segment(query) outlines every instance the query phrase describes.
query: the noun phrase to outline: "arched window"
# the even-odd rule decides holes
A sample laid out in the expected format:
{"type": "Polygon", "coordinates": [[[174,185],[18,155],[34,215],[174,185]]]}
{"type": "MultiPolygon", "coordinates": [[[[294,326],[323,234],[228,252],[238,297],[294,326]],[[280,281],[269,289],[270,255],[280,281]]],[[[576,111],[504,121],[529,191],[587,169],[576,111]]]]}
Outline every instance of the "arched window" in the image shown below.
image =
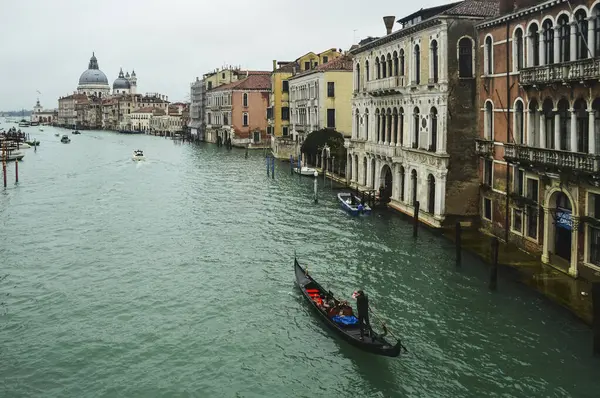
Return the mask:
{"type": "Polygon", "coordinates": [[[586,59],[588,56],[588,48],[587,44],[588,34],[588,25],[587,16],[584,10],[580,10],[576,12],[575,17],[577,29],[576,44],[576,59],[586,59]]]}
{"type": "Polygon", "coordinates": [[[553,25],[551,20],[546,20],[543,24],[543,32],[544,52],[545,64],[554,64],[554,30],[553,25]]]}
{"type": "Polygon", "coordinates": [[[398,121],[399,136],[399,140],[397,143],[401,145],[405,144],[404,143],[404,109],[401,107],[399,110],[398,121]]]}
{"type": "Polygon", "coordinates": [[[433,175],[429,173],[427,182],[428,184],[428,213],[433,214],[434,214],[435,210],[435,179],[433,175]]]}
{"type": "Polygon", "coordinates": [[[494,118],[493,111],[493,105],[491,101],[487,101],[485,104],[484,130],[484,138],[487,140],[494,140],[493,128],[494,124],[493,122],[494,118]]]}
{"type": "Polygon", "coordinates": [[[393,53],[393,75],[395,76],[399,76],[399,63],[398,54],[395,50],[393,53]]]}
{"type": "Polygon", "coordinates": [[[560,62],[568,62],[570,59],[570,29],[569,20],[567,16],[563,14],[559,17],[558,22],[559,29],[558,30],[559,49],[558,60],[560,62]]]}
{"type": "Polygon", "coordinates": [[[567,100],[563,98],[559,102],[557,108],[558,108],[559,122],[559,136],[560,140],[555,149],[564,150],[570,150],[570,140],[571,128],[569,109],[569,104],[567,100]]]}
{"type": "Polygon", "coordinates": [[[489,75],[493,73],[493,43],[492,39],[489,35],[485,40],[484,59],[484,73],[485,75],[489,75]]]}
{"type": "Polygon", "coordinates": [[[415,106],[413,113],[413,134],[412,147],[415,148],[419,148],[419,141],[420,121],[419,108],[415,106]]]}
{"type": "Polygon", "coordinates": [[[367,82],[370,81],[369,61],[367,59],[365,62],[365,79],[367,82]]]}
{"type": "Polygon", "coordinates": [[[243,126],[248,126],[248,113],[243,113],[243,126]]]}
{"type": "Polygon", "coordinates": [[[578,99],[575,103],[573,107],[576,117],[576,125],[577,145],[577,149],[571,148],[571,150],[583,153],[588,153],[589,147],[589,120],[586,101],[582,99],[578,99]]]}
{"type": "Polygon", "coordinates": [[[249,94],[245,93],[243,95],[243,107],[248,107],[248,95],[249,94]]]}
{"type": "Polygon", "coordinates": [[[540,66],[539,45],[540,45],[539,40],[539,30],[538,25],[534,23],[529,28],[529,40],[528,44],[530,48],[528,55],[528,66],[540,66]]]}
{"type": "Polygon", "coordinates": [[[459,40],[459,77],[464,78],[473,78],[473,70],[472,47],[472,39],[465,37],[459,40]]]}
{"type": "Polygon", "coordinates": [[[387,64],[386,59],[384,55],[383,56],[382,54],[380,63],[381,69],[381,76],[382,78],[386,78],[387,76],[387,64]]]}
{"type": "Polygon", "coordinates": [[[360,127],[360,116],[357,109],[355,117],[355,127],[353,136],[354,138],[358,138],[359,137],[360,127]]]}
{"type": "Polygon", "coordinates": [[[361,70],[360,65],[358,62],[356,65],[356,91],[359,91],[361,87],[361,80],[360,76],[361,70]]]}
{"type": "Polygon", "coordinates": [[[524,66],[524,51],[523,32],[521,28],[518,28],[515,32],[514,42],[515,50],[515,54],[514,65],[516,66],[516,70],[521,70],[524,66]]]}
{"type": "Polygon", "coordinates": [[[399,64],[400,62],[399,68],[399,72],[400,76],[405,76],[405,56],[404,49],[401,49],[400,52],[399,59],[400,57],[399,64]]]}
{"type": "Polygon", "coordinates": [[[436,40],[432,40],[430,47],[431,59],[431,68],[432,70],[430,74],[430,77],[434,83],[438,82],[439,69],[438,50],[438,45],[436,40]]]}
{"type": "Polygon", "coordinates": [[[414,50],[414,83],[416,84],[420,84],[420,61],[421,63],[420,56],[420,49],[419,45],[415,45],[414,50]]]}
{"type": "Polygon", "coordinates": [[[379,138],[381,126],[381,120],[380,113],[379,109],[376,109],[375,112],[376,129],[375,134],[376,142],[379,142],[380,139],[379,138]]]}
{"type": "Polygon", "coordinates": [[[437,109],[434,107],[432,107],[430,113],[430,119],[431,117],[430,126],[430,143],[429,150],[433,152],[437,152],[437,126],[438,122],[437,113],[437,109]]]}
{"type": "Polygon", "coordinates": [[[392,130],[393,128],[392,139],[391,144],[394,145],[398,143],[398,138],[399,128],[398,124],[399,120],[398,110],[395,106],[392,111],[392,130]]]}
{"type": "Polygon", "coordinates": [[[381,74],[380,65],[379,57],[376,57],[375,60],[375,65],[376,79],[380,79],[381,78],[381,74]]]}
{"type": "Polygon", "coordinates": [[[364,133],[365,131],[364,138],[365,140],[369,140],[369,110],[367,109],[365,110],[364,123],[364,133]]]}
{"type": "Polygon", "coordinates": [[[387,57],[387,67],[388,71],[387,76],[389,77],[393,76],[393,64],[392,57],[388,52],[387,57]]]}
{"type": "Polygon", "coordinates": [[[594,39],[595,37],[594,44],[594,56],[596,57],[600,56],[600,5],[596,5],[592,11],[593,19],[594,39]]]}
{"type": "Polygon", "coordinates": [[[542,110],[543,114],[542,121],[544,124],[545,138],[544,147],[550,149],[556,149],[555,136],[555,128],[554,105],[551,99],[545,99],[542,105],[542,110]]]}
{"type": "Polygon", "coordinates": [[[540,121],[539,106],[538,102],[534,99],[532,99],[529,104],[528,111],[528,128],[527,145],[533,147],[540,147],[540,121]]]}
{"type": "Polygon", "coordinates": [[[517,100],[515,106],[515,120],[514,118],[515,128],[514,126],[515,135],[514,139],[516,144],[523,144],[524,142],[525,129],[524,128],[524,108],[522,100],[517,100]]]}

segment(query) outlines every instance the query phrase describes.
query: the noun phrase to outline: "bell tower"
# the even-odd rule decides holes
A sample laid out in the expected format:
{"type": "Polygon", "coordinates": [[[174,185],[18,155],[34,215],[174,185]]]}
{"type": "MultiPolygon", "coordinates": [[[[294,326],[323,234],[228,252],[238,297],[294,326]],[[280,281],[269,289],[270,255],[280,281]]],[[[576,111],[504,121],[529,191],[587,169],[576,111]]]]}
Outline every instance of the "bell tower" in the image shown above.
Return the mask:
{"type": "Polygon", "coordinates": [[[130,86],[131,86],[130,90],[131,94],[137,94],[137,79],[136,75],[135,70],[132,70],[132,72],[129,78],[130,86]]]}

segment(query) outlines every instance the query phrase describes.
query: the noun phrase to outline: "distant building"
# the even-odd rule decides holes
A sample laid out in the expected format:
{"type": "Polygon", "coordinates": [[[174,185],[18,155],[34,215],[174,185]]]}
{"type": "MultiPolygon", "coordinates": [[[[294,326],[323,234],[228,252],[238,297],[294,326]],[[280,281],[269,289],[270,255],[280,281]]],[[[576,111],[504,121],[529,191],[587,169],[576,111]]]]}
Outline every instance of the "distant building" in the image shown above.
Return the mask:
{"type": "Polygon", "coordinates": [[[218,138],[224,141],[231,139],[232,145],[239,146],[261,147],[268,145],[266,131],[267,123],[266,118],[270,89],[270,72],[254,71],[245,71],[246,76],[237,81],[219,86],[207,92],[206,113],[206,139],[210,142],[217,142],[218,138]]]}
{"type": "Polygon", "coordinates": [[[56,122],[58,114],[54,109],[43,109],[40,103],[39,98],[34,106],[32,114],[30,116],[30,122],[37,122],[43,124],[52,124],[56,122]]]}
{"type": "Polygon", "coordinates": [[[290,124],[289,79],[297,74],[305,72],[332,61],[342,55],[336,48],[332,48],[319,53],[310,52],[290,62],[279,61],[273,60],[273,70],[271,74],[271,91],[267,113],[268,126],[267,131],[269,135],[273,136],[272,145],[272,150],[276,157],[288,159],[291,153],[297,153],[296,143],[292,139],[290,124]]]}
{"type": "Polygon", "coordinates": [[[200,141],[204,141],[205,137],[204,133],[205,129],[204,118],[204,108],[206,91],[204,79],[200,79],[197,77],[195,82],[191,83],[191,93],[190,98],[191,100],[189,116],[189,122],[188,126],[191,134],[194,139],[200,141]]]}

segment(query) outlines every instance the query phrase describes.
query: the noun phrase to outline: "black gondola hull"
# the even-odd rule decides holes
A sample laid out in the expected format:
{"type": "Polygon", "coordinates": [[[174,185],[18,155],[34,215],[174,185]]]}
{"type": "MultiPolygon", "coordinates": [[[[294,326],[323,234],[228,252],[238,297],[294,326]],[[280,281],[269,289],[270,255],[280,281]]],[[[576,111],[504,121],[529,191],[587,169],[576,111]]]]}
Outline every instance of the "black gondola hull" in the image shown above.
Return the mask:
{"type": "Polygon", "coordinates": [[[360,329],[358,326],[352,327],[343,327],[334,322],[317,304],[310,296],[307,291],[308,287],[319,290],[324,294],[329,293],[323,287],[310,277],[295,259],[294,265],[296,281],[305,298],[319,317],[336,335],[352,345],[367,352],[379,355],[393,357],[399,356],[401,349],[401,343],[399,342],[394,346],[378,334],[374,334],[375,339],[365,336],[363,341],[360,338],[360,329]]]}

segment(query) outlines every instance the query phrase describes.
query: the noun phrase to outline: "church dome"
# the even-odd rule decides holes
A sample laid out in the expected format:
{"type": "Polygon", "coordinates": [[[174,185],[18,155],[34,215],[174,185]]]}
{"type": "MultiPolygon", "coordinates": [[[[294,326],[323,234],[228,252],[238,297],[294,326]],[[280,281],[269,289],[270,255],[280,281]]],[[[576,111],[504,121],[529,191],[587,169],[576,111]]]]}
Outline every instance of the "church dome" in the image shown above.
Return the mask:
{"type": "Polygon", "coordinates": [[[99,69],[97,60],[94,54],[93,54],[90,60],[87,70],[82,73],[79,79],[79,85],[108,85],[108,80],[105,74],[99,69]]]}
{"type": "Polygon", "coordinates": [[[118,78],[114,81],[113,86],[113,90],[118,89],[130,89],[130,82],[124,77],[122,69],[121,68],[118,78]]]}

